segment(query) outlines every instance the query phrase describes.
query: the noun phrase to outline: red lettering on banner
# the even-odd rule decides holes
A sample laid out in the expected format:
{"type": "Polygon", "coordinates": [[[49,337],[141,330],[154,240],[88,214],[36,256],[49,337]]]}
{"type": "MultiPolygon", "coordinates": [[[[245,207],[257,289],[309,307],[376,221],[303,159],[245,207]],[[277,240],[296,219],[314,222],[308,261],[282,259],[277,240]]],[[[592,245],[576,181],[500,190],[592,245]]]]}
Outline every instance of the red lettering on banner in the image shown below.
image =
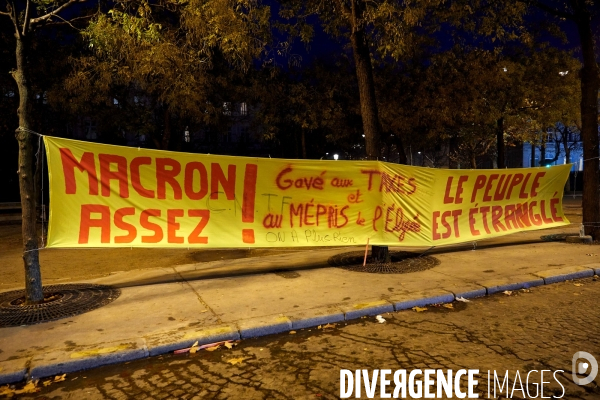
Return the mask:
{"type": "Polygon", "coordinates": [[[94,154],[90,152],[84,152],[80,161],[75,158],[70,149],[64,148],[60,148],[59,151],[60,152],[65,182],[65,194],[76,194],[76,183],[74,169],[76,168],[81,172],[87,172],[88,176],[88,186],[90,195],[98,195],[98,182],[95,165],[94,154]]]}
{"type": "Polygon", "coordinates": [[[492,188],[493,182],[499,178],[499,174],[491,174],[488,179],[487,184],[485,188],[483,199],[484,202],[488,202],[492,200],[492,198],[490,194],[489,193],[492,188]]]}
{"type": "Polygon", "coordinates": [[[154,191],[144,188],[141,182],[140,175],[140,165],[151,165],[152,161],[150,157],[135,157],[130,164],[131,177],[132,185],[134,189],[140,196],[148,198],[154,198],[155,194],[154,191]]]}
{"type": "Polygon", "coordinates": [[[557,212],[556,206],[560,201],[558,198],[554,198],[550,200],[550,207],[551,215],[554,221],[559,222],[564,222],[563,218],[558,215],[558,210],[557,212]]]}
{"type": "Polygon", "coordinates": [[[244,185],[242,207],[242,222],[250,223],[254,221],[255,207],[256,182],[257,180],[257,164],[247,164],[246,166],[244,178],[244,185]]]}
{"type": "Polygon", "coordinates": [[[211,199],[218,199],[219,190],[218,185],[220,184],[228,200],[233,200],[235,197],[236,165],[228,165],[228,175],[226,178],[220,164],[216,163],[211,163],[211,199]]]}
{"type": "Polygon", "coordinates": [[[545,200],[541,200],[540,203],[540,208],[542,221],[547,224],[549,224],[553,223],[553,220],[552,219],[547,217],[546,214],[546,206],[545,208],[546,203],[545,200]]]}
{"type": "Polygon", "coordinates": [[[290,188],[294,187],[299,189],[304,188],[308,190],[312,189],[319,190],[323,190],[325,181],[323,177],[326,173],[326,171],[321,172],[319,175],[311,177],[285,178],[284,180],[284,176],[292,172],[294,169],[290,166],[286,166],[277,176],[275,182],[278,188],[282,190],[286,190],[290,188]]]}
{"type": "Polygon", "coordinates": [[[512,181],[508,187],[508,191],[506,197],[506,199],[510,199],[513,188],[517,186],[522,182],[524,177],[522,173],[519,173],[515,174],[512,180],[512,181]]]}
{"type": "Polygon", "coordinates": [[[137,234],[137,230],[134,225],[128,223],[123,220],[124,217],[127,216],[135,215],[135,207],[127,207],[116,210],[114,217],[114,223],[116,227],[129,233],[127,235],[119,236],[114,236],[114,243],[130,243],[134,241],[137,234]]]}
{"type": "Polygon", "coordinates": [[[503,200],[508,186],[511,180],[512,176],[512,174],[506,175],[502,174],[504,175],[501,175],[497,185],[496,188],[494,196],[494,201],[499,201],[503,200]]]}
{"type": "Polygon", "coordinates": [[[154,235],[150,236],[141,236],[142,243],[156,243],[160,242],[163,238],[163,233],[162,229],[159,225],[149,221],[150,217],[161,217],[161,210],[155,209],[148,209],[141,212],[140,220],[140,224],[143,228],[154,232],[154,235]]]}
{"type": "Polygon", "coordinates": [[[486,176],[484,175],[478,175],[475,182],[472,193],[471,199],[471,203],[475,202],[478,190],[483,188],[485,186],[486,180],[486,176]]]}
{"type": "Polygon", "coordinates": [[[478,213],[478,208],[473,208],[469,210],[469,225],[470,231],[473,236],[477,236],[480,235],[480,231],[476,229],[475,228],[476,219],[475,219],[474,215],[478,213]]]}
{"type": "Polygon", "coordinates": [[[110,180],[118,180],[119,184],[119,196],[122,198],[129,198],[129,190],[127,170],[127,159],[121,156],[109,154],[99,154],[100,172],[102,192],[102,196],[109,197],[110,195],[110,180]],[[111,164],[117,164],[117,171],[112,171],[110,168],[111,164]]]}
{"type": "Polygon", "coordinates": [[[210,210],[200,209],[194,209],[192,210],[188,210],[188,217],[199,217],[200,219],[198,223],[194,229],[188,237],[188,243],[193,244],[208,244],[208,237],[204,236],[200,236],[203,230],[209,222],[210,214],[210,210]]]}
{"type": "Polygon", "coordinates": [[[515,210],[515,216],[517,221],[521,227],[530,227],[531,223],[529,217],[527,203],[522,203],[524,204],[517,204],[515,210]]]}
{"type": "Polygon", "coordinates": [[[490,211],[490,207],[488,206],[484,206],[479,208],[479,211],[482,215],[482,219],[484,227],[485,230],[487,234],[491,234],[491,232],[488,225],[487,216],[490,211]]]}
{"type": "Polygon", "coordinates": [[[184,185],[184,189],[187,197],[192,200],[199,200],[205,197],[208,192],[208,179],[207,172],[206,168],[203,163],[199,162],[191,162],[186,164],[185,170],[184,185]],[[195,176],[195,172],[198,172],[198,191],[194,191],[195,176]]]}
{"type": "Polygon", "coordinates": [[[176,236],[177,232],[180,228],[180,224],[176,222],[176,218],[184,217],[184,211],[181,209],[168,209],[167,212],[167,243],[184,243],[184,238],[176,236]]]}
{"type": "Polygon", "coordinates": [[[166,199],[166,185],[169,184],[173,192],[173,198],[177,200],[182,199],[182,191],[179,183],[176,179],[177,175],[181,172],[181,166],[179,162],[170,158],[156,158],[156,169],[157,191],[157,199],[166,199]]]}
{"type": "Polygon", "coordinates": [[[528,194],[525,191],[527,184],[528,181],[531,175],[531,173],[527,173],[525,176],[525,178],[521,186],[521,189],[519,193],[519,198],[526,199],[528,198],[528,194]]]}
{"type": "Polygon", "coordinates": [[[536,205],[538,201],[534,201],[530,202],[528,210],[529,218],[532,223],[537,226],[541,226],[543,223],[539,214],[535,214],[533,213],[533,209],[536,205]]]}
{"type": "Polygon", "coordinates": [[[108,206],[92,204],[83,204],[81,208],[80,227],[78,244],[85,244],[89,242],[89,232],[91,227],[96,227],[101,229],[101,243],[110,243],[110,229],[111,225],[110,216],[110,210],[108,206]],[[100,214],[100,218],[96,219],[91,218],[91,213],[100,214]]]}
{"type": "Polygon", "coordinates": [[[492,206],[492,225],[495,231],[499,233],[499,228],[503,231],[507,230],[505,226],[500,222],[500,218],[502,217],[503,212],[503,208],[500,206],[492,206]]]}
{"type": "Polygon", "coordinates": [[[454,203],[454,197],[450,196],[451,187],[452,185],[453,177],[449,177],[447,181],[444,197],[443,203],[446,204],[454,203]]]}
{"type": "Polygon", "coordinates": [[[538,188],[540,184],[539,180],[543,177],[545,176],[546,172],[540,172],[538,173],[537,173],[533,181],[530,194],[532,196],[530,197],[535,197],[537,194],[537,188],[538,188]]]}
{"type": "Polygon", "coordinates": [[[372,222],[374,231],[378,231],[377,227],[376,226],[377,221],[381,218],[383,214],[383,210],[381,206],[376,206],[374,213],[373,221],[372,222]]]}
{"type": "Polygon", "coordinates": [[[444,198],[444,204],[454,203],[457,204],[461,204],[463,200],[462,195],[464,190],[463,185],[468,180],[468,176],[464,175],[460,175],[458,179],[457,188],[454,197],[450,196],[451,187],[452,185],[453,177],[449,177],[447,183],[444,198]]]}
{"type": "Polygon", "coordinates": [[[454,237],[458,238],[460,237],[459,224],[459,217],[462,213],[462,210],[455,210],[451,211],[447,210],[442,213],[439,211],[434,211],[432,215],[433,224],[432,229],[432,239],[435,240],[446,239],[451,237],[454,232],[454,237]],[[444,232],[438,232],[439,225],[437,220],[440,219],[441,225],[447,230],[444,232]],[[453,226],[450,225],[446,219],[453,218],[453,226]]]}
{"type": "Polygon", "coordinates": [[[515,211],[515,206],[513,205],[506,205],[504,209],[504,217],[505,225],[508,230],[518,229],[519,227],[518,221],[516,220],[515,211]]]}

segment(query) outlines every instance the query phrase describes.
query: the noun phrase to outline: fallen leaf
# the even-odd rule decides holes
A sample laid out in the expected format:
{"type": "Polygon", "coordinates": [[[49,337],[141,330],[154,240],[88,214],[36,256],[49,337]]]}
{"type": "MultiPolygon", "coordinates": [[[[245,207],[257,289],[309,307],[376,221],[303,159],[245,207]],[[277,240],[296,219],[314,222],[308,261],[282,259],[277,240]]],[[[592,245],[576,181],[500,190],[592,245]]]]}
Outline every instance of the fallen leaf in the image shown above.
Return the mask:
{"type": "Polygon", "coordinates": [[[66,380],[66,374],[62,374],[64,375],[59,375],[55,376],[54,380],[55,384],[57,382],[61,382],[66,380]]]}
{"type": "Polygon", "coordinates": [[[232,365],[240,364],[245,360],[250,358],[248,357],[242,357],[238,358],[233,358],[226,361],[232,365]]]}
{"type": "Polygon", "coordinates": [[[230,342],[225,342],[227,343],[224,343],[225,347],[229,349],[231,349],[238,344],[230,342]]]}
{"type": "Polygon", "coordinates": [[[190,347],[189,352],[192,354],[194,354],[199,350],[198,345],[198,341],[197,341],[190,347]]]}
{"type": "Polygon", "coordinates": [[[462,297],[458,297],[457,296],[456,301],[464,302],[466,303],[471,301],[469,300],[468,300],[462,297]]]}
{"type": "Polygon", "coordinates": [[[211,352],[216,350],[220,348],[221,346],[220,344],[215,346],[205,348],[206,351],[210,351],[211,352]]]}
{"type": "Polygon", "coordinates": [[[297,332],[292,330],[293,331],[291,331],[288,333],[292,335],[297,333],[297,332]]]}
{"type": "Polygon", "coordinates": [[[52,380],[46,380],[48,381],[44,381],[42,382],[44,387],[46,387],[52,384],[52,380]]]}
{"type": "Polygon", "coordinates": [[[579,287],[583,286],[583,284],[579,283],[575,283],[574,286],[579,287]]]}
{"type": "Polygon", "coordinates": [[[323,328],[324,329],[329,329],[337,327],[334,325],[336,324],[328,324],[330,323],[326,324],[323,328]]]}
{"type": "Polygon", "coordinates": [[[508,296],[510,296],[514,293],[511,291],[507,290],[502,293],[508,296]]]}
{"type": "Polygon", "coordinates": [[[38,380],[34,381],[31,381],[25,385],[22,389],[14,391],[14,394],[27,394],[39,392],[41,389],[37,387],[38,380]]]}
{"type": "Polygon", "coordinates": [[[379,323],[385,323],[386,321],[381,315],[377,315],[376,318],[379,323]]]}
{"type": "Polygon", "coordinates": [[[443,306],[444,308],[453,309],[453,304],[449,303],[445,303],[447,304],[443,304],[443,306]]]}
{"type": "Polygon", "coordinates": [[[318,329],[321,329],[323,327],[320,325],[319,324],[318,329]]]}
{"type": "Polygon", "coordinates": [[[416,306],[411,309],[417,312],[422,312],[427,311],[427,308],[425,307],[420,307],[416,306]]]}

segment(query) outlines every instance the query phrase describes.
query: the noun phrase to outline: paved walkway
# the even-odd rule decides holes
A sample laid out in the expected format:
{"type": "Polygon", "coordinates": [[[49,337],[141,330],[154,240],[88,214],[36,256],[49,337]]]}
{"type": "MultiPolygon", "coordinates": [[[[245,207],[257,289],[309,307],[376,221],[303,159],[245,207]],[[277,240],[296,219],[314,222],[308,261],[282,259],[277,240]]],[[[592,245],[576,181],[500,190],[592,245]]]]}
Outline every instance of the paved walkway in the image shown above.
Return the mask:
{"type": "Polygon", "coordinates": [[[472,244],[434,249],[427,252],[440,260],[440,265],[426,271],[392,275],[352,272],[328,266],[328,257],[359,248],[325,248],[248,259],[230,260],[123,272],[86,282],[115,285],[123,292],[117,300],[101,308],[81,315],[43,324],[0,329],[0,384],[54,375],[116,362],[120,362],[164,353],[189,346],[198,340],[200,344],[229,339],[242,339],[430,304],[454,301],[456,297],[470,298],[502,291],[536,286],[600,273],[600,249],[596,246],[541,241],[539,235],[562,232],[577,232],[575,228],[519,233],[498,239],[479,242],[475,250],[472,244]]]}

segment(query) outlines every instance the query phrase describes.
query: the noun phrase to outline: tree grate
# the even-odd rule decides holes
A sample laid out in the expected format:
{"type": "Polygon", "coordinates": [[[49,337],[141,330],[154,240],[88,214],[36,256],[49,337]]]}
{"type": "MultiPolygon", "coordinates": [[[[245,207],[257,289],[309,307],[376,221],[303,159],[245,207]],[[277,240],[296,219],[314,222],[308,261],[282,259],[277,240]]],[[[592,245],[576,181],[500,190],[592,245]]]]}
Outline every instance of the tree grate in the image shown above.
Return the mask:
{"type": "Polygon", "coordinates": [[[391,263],[385,263],[373,262],[370,251],[367,256],[367,264],[363,268],[364,256],[364,252],[360,251],[355,251],[336,255],[330,258],[327,262],[332,266],[355,272],[361,272],[385,274],[399,274],[423,271],[435,267],[441,263],[436,257],[401,251],[390,252],[391,263]]]}
{"type": "Polygon", "coordinates": [[[62,285],[52,285],[43,287],[45,302],[33,305],[24,305],[25,295],[25,290],[20,290],[0,293],[0,328],[36,324],[56,320],[81,314],[98,308],[110,303],[119,297],[121,293],[119,289],[104,285],[88,284],[64,284],[62,285]]]}

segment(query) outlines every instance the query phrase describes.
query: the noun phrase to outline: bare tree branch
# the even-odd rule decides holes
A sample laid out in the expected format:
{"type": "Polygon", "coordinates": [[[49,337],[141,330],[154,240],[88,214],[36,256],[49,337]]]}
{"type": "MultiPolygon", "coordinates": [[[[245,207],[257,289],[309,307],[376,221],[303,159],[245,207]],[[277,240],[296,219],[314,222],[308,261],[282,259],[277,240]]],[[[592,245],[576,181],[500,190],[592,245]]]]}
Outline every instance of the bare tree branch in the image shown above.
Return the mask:
{"type": "Polygon", "coordinates": [[[24,36],[26,35],[29,28],[30,18],[29,19],[30,6],[31,0],[26,0],[26,9],[24,19],[23,27],[22,31],[22,35],[24,36]]]}
{"type": "Polygon", "coordinates": [[[20,38],[22,37],[19,27],[16,9],[13,2],[9,1],[7,3],[7,10],[8,14],[12,21],[15,28],[16,35],[20,38]]]}
{"type": "Polygon", "coordinates": [[[55,16],[60,12],[73,4],[80,2],[84,2],[87,0],[70,0],[58,7],[54,10],[44,15],[37,18],[32,18],[30,23],[32,26],[41,22],[43,22],[54,16],[55,16]]]}
{"type": "Polygon", "coordinates": [[[53,22],[46,24],[46,26],[59,25],[68,25],[72,28],[79,31],[82,30],[73,25],[74,22],[81,20],[85,20],[93,17],[97,14],[95,13],[96,14],[92,14],[85,16],[73,18],[69,20],[66,20],[60,16],[58,15],[53,16],[62,20],[59,22],[53,22]]]}

